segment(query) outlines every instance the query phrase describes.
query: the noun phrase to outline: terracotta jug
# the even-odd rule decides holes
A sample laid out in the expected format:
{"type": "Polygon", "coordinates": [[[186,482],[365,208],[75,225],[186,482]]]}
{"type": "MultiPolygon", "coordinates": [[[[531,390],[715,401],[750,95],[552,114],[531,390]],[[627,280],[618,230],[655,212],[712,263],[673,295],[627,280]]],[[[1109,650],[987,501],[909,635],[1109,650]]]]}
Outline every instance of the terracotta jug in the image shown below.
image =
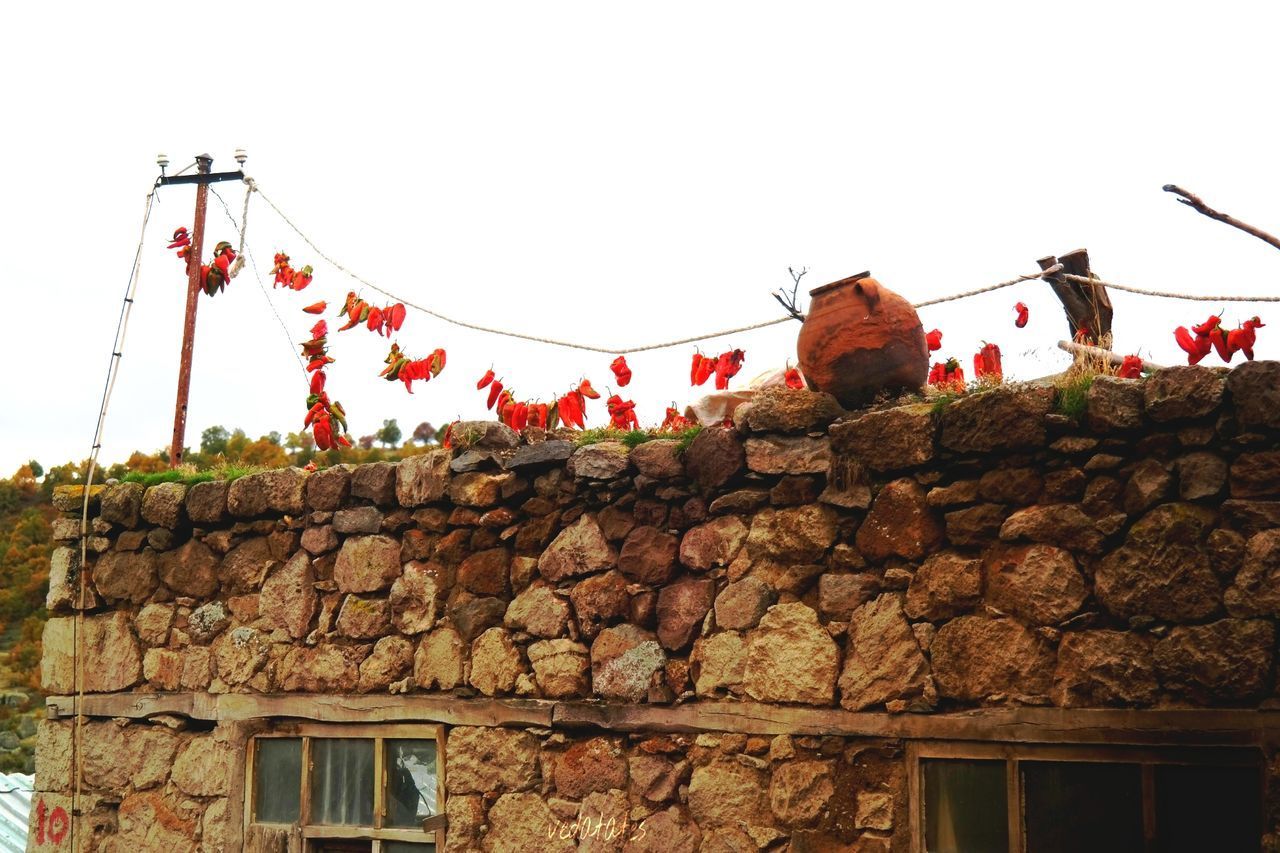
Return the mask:
{"type": "Polygon", "coordinates": [[[812,290],[810,308],[799,335],[797,347],[800,367],[811,388],[832,394],[846,409],[870,403],[880,392],[915,391],[925,384],[928,371],[928,351],[921,322],[915,310],[904,298],[882,286],[866,272],[812,290]]]}

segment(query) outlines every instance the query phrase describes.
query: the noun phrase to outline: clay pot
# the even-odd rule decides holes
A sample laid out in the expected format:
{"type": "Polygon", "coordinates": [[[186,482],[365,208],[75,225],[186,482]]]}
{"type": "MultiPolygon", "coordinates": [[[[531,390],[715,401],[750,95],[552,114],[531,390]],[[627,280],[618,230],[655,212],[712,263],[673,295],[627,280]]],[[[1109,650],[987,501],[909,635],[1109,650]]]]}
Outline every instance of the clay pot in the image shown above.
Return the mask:
{"type": "Polygon", "coordinates": [[[864,273],[816,288],[810,292],[811,304],[797,343],[800,368],[811,388],[832,394],[844,407],[850,408],[866,404],[882,392],[915,391],[925,384],[928,371],[928,351],[921,322],[914,308],[904,299],[864,273]]]}

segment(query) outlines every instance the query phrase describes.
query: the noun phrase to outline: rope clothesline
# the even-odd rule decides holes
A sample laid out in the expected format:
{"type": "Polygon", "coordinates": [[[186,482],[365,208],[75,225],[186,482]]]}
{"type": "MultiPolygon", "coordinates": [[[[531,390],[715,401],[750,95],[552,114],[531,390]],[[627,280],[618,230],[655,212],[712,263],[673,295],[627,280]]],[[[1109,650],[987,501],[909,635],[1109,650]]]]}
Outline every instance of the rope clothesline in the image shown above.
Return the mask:
{"type": "MultiPolygon", "coordinates": [[[[673,340],[624,348],[606,347],[511,331],[460,320],[411,301],[370,281],[354,272],[326,253],[265,194],[252,178],[245,178],[250,194],[256,192],[287,225],[325,261],[360,284],[387,297],[451,325],[500,336],[591,352],[613,355],[622,355],[657,350],[761,329],[791,321],[793,317],[785,316],[748,325],[705,333],[673,340]]],[[[1202,296],[1144,289],[1063,273],[1061,278],[1085,284],[1093,284],[1142,295],[1164,298],[1198,301],[1247,302],[1280,302],[1280,296],[1202,296]]],[[[913,307],[918,309],[967,298],[1061,273],[1062,265],[1056,264],[1046,269],[987,286],[915,303],[913,307]]]]}
{"type": "Polygon", "coordinates": [[[1097,278],[1064,273],[1060,277],[1077,283],[1097,285],[1110,289],[1142,295],[1163,298],[1193,301],[1218,302],[1280,302],[1280,296],[1255,295],[1249,296],[1194,295],[1146,289],[1109,282],[1097,278]]]}

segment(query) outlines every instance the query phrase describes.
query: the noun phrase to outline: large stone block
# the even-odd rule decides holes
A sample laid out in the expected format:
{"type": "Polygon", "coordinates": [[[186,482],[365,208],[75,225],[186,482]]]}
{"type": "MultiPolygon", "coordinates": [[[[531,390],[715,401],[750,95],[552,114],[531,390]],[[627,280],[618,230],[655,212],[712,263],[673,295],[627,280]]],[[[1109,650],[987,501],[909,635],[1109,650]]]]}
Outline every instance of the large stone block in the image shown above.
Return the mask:
{"type": "Polygon", "coordinates": [[[1040,696],[1049,693],[1056,663],[1056,653],[1053,645],[1041,636],[1010,619],[996,619],[979,616],[963,616],[942,625],[930,647],[933,670],[940,696],[966,701],[980,701],[996,694],[1040,696]]]}
{"type": "Polygon", "coordinates": [[[819,623],[815,612],[801,602],[773,605],[750,635],[743,690],[755,700],[763,702],[784,702],[826,706],[833,702],[839,654],[835,643],[819,623]]]}
{"type": "Polygon", "coordinates": [[[1175,627],[1155,645],[1155,663],[1161,684],[1171,693],[1202,705],[1233,703],[1256,699],[1272,690],[1275,637],[1275,626],[1266,620],[1223,619],[1209,624],[1175,627]]]}
{"type": "Polygon", "coordinates": [[[534,787],[539,780],[538,739],[526,731],[512,728],[456,726],[449,731],[449,764],[446,776],[446,787],[449,794],[458,794],[523,791],[534,787]]]}
{"type": "Polygon", "coordinates": [[[913,480],[904,478],[891,482],[882,488],[857,534],[856,540],[859,551],[868,559],[877,560],[895,556],[913,560],[920,559],[940,546],[943,540],[943,528],[925,501],[925,489],[913,480]]]}
{"type": "Polygon", "coordinates": [[[344,542],[333,570],[333,578],[341,592],[374,592],[387,588],[401,574],[400,543],[392,537],[380,535],[350,537],[344,542]]]}
{"type": "Polygon", "coordinates": [[[1095,569],[1095,595],[1106,609],[1120,617],[1148,616],[1175,622],[1198,621],[1214,613],[1222,605],[1222,590],[1205,543],[1214,523],[1214,512],[1195,504],[1164,504],[1150,511],[1132,526],[1123,545],[1105,556],[1095,569]]]}
{"type": "Polygon", "coordinates": [[[396,496],[402,506],[414,507],[440,500],[446,492],[450,481],[451,475],[449,466],[452,458],[452,450],[436,449],[408,458],[399,463],[396,469],[396,496]]]}
{"type": "Polygon", "coordinates": [[[1222,401],[1225,384],[1221,372],[1204,367],[1187,365],[1167,368],[1151,374],[1143,384],[1145,409],[1149,417],[1156,422],[1166,422],[1204,417],[1214,412],[1222,401]]]}
{"type": "Polygon", "coordinates": [[[1152,639],[1146,635],[1114,630],[1091,630],[1064,634],[1060,645],[1052,693],[1054,704],[1064,707],[1140,706],[1152,703],[1157,697],[1159,689],[1154,664],[1152,639]]]}
{"type": "Polygon", "coordinates": [[[748,428],[754,432],[800,433],[819,430],[845,413],[831,394],[800,389],[790,389],[783,387],[769,387],[758,390],[751,399],[751,406],[746,417],[748,428]]]}
{"type": "Polygon", "coordinates": [[[1242,427],[1252,429],[1257,428],[1280,429],[1280,361],[1254,361],[1243,363],[1232,370],[1227,378],[1227,388],[1230,392],[1237,419],[1242,427]]]}
{"type": "Polygon", "coordinates": [[[233,516],[244,518],[273,513],[299,515],[306,510],[305,492],[308,473],[299,468],[286,468],[266,471],[241,477],[231,483],[227,496],[227,508],[233,516]]]}
{"type": "Polygon", "coordinates": [[[838,453],[855,455],[867,467],[879,472],[908,468],[927,463],[934,458],[937,423],[930,404],[920,404],[867,413],[856,418],[833,424],[829,430],[833,449],[838,453]]]}
{"type": "Polygon", "coordinates": [[[1001,386],[992,390],[964,396],[948,404],[942,413],[940,443],[948,449],[961,452],[987,452],[997,450],[1012,450],[1042,447],[1046,438],[1045,419],[1053,404],[1054,390],[1047,387],[1001,386]]]}
{"type": "Polygon", "coordinates": [[[997,610],[1014,616],[1030,625],[1053,625],[1064,621],[1079,609],[1087,594],[1085,583],[1070,552],[1047,544],[1046,545],[997,546],[987,551],[983,563],[987,603],[997,610]]]}
{"type": "Polygon", "coordinates": [[[84,618],[77,638],[74,617],[53,618],[46,622],[42,639],[41,688],[50,693],[71,693],[75,688],[75,649],[77,639],[82,657],[83,689],[90,693],[123,691],[138,683],[142,676],[141,654],[127,611],[118,611],[84,618]]]}
{"type": "Polygon", "coordinates": [[[911,700],[923,695],[929,667],[904,612],[897,594],[884,594],[854,611],[848,628],[849,644],[839,682],[841,706],[849,710],[860,710],[895,700],[911,700]]]}
{"type": "Polygon", "coordinates": [[[617,553],[605,538],[595,518],[585,514],[573,524],[561,531],[539,557],[538,568],[543,577],[552,582],[557,582],[566,578],[607,570],[614,567],[617,562],[617,553]]]}

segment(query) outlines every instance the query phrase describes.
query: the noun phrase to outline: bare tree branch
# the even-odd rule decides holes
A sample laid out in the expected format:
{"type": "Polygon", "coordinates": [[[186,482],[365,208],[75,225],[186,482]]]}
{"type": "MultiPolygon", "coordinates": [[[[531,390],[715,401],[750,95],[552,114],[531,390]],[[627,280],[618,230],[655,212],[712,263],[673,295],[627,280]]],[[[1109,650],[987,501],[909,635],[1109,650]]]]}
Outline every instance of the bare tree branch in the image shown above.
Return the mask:
{"type": "Polygon", "coordinates": [[[803,268],[798,272],[789,266],[788,271],[793,279],[793,287],[789,296],[784,291],[780,289],[772,294],[788,313],[793,318],[804,323],[805,315],[798,309],[797,298],[798,290],[801,280],[808,272],[807,268],[803,268]]]}
{"type": "Polygon", "coordinates": [[[1232,226],[1264,241],[1280,250],[1280,239],[1268,233],[1214,209],[1205,204],[1198,196],[1173,184],[1165,184],[1163,190],[1181,197],[1176,200],[1208,217],[1232,226]]]}

